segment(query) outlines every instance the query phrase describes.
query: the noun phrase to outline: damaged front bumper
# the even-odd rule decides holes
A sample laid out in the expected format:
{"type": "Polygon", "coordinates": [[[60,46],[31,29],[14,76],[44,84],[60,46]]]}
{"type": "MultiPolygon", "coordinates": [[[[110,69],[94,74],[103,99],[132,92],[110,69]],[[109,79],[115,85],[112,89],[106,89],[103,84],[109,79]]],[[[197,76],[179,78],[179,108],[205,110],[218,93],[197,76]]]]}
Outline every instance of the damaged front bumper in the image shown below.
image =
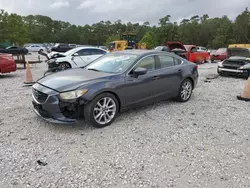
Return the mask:
{"type": "Polygon", "coordinates": [[[233,69],[227,68],[220,66],[218,66],[217,69],[218,74],[222,74],[227,75],[241,77],[248,77],[249,74],[247,70],[233,69]]]}
{"type": "MultiPolygon", "coordinates": [[[[67,101],[62,101],[58,96],[59,93],[54,92],[56,91],[51,91],[50,94],[45,94],[48,92],[44,92],[34,89],[36,88],[33,88],[32,97],[33,110],[38,116],[44,120],[52,123],[67,124],[74,123],[78,122],[81,118],[83,114],[83,104],[86,103],[82,100],[78,99],[67,101]]],[[[47,91],[50,89],[46,88],[47,91]]]]}

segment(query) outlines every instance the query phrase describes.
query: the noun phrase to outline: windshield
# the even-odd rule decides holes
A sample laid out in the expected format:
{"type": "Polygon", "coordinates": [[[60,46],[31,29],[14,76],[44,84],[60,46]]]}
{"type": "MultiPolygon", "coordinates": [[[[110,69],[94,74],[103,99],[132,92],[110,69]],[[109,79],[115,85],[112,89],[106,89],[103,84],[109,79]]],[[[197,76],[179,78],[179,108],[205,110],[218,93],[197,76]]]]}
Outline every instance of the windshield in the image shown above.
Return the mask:
{"type": "Polygon", "coordinates": [[[192,45],[184,45],[184,46],[186,50],[187,52],[188,50],[191,46],[192,45]]]}
{"type": "Polygon", "coordinates": [[[158,50],[160,51],[165,47],[163,46],[158,46],[154,48],[156,49],[154,50],[158,50]]]}
{"type": "Polygon", "coordinates": [[[250,53],[249,49],[239,48],[230,48],[226,51],[228,52],[228,57],[235,56],[246,57],[250,58],[250,53]]]}
{"type": "Polygon", "coordinates": [[[226,52],[226,48],[220,48],[215,52],[218,53],[222,53],[226,52]]]}
{"type": "Polygon", "coordinates": [[[137,55],[129,54],[116,54],[113,53],[105,55],[95,61],[94,61],[86,67],[87,70],[91,69],[99,72],[114,73],[121,73],[127,70],[127,68],[131,66],[134,62],[137,57],[137,55]]]}

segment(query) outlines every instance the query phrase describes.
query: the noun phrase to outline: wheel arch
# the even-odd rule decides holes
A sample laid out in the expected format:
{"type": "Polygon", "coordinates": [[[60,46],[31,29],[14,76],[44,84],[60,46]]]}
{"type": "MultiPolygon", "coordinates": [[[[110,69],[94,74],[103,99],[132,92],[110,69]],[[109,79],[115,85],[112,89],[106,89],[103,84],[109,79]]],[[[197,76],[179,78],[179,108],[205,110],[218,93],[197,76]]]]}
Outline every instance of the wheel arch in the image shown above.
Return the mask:
{"type": "Polygon", "coordinates": [[[191,81],[192,85],[192,89],[194,89],[194,80],[191,76],[187,76],[183,81],[187,79],[189,79],[191,81]]]}
{"type": "Polygon", "coordinates": [[[67,63],[70,67],[71,69],[72,67],[71,63],[66,60],[64,60],[58,63],[67,63]]]}
{"type": "Polygon", "coordinates": [[[118,102],[118,108],[119,106],[118,111],[120,111],[122,104],[121,100],[117,93],[113,91],[108,90],[104,90],[102,91],[97,93],[90,99],[92,100],[99,95],[103,94],[104,93],[109,93],[115,96],[118,102]]]}

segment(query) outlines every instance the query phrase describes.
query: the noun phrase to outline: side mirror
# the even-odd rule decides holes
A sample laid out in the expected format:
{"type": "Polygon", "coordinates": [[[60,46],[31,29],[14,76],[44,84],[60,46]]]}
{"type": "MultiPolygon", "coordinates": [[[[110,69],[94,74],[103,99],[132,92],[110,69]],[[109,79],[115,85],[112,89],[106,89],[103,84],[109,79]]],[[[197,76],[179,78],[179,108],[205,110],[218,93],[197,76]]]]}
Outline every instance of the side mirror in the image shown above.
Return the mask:
{"type": "Polygon", "coordinates": [[[138,77],[139,75],[143,75],[147,73],[148,70],[145,68],[140,67],[136,68],[134,71],[133,69],[133,73],[132,71],[134,77],[138,77]]]}
{"type": "Polygon", "coordinates": [[[73,56],[79,56],[79,54],[78,53],[74,53],[73,56]]]}

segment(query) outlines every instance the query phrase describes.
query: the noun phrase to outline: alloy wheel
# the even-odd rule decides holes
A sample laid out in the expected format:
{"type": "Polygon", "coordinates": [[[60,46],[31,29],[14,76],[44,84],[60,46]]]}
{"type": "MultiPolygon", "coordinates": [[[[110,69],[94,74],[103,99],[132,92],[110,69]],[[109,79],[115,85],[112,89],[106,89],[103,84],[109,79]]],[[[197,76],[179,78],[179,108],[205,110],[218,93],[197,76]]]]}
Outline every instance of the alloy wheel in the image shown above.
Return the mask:
{"type": "Polygon", "coordinates": [[[116,111],[116,104],[114,100],[112,98],[108,97],[103,97],[105,98],[101,98],[96,104],[93,111],[93,115],[96,122],[102,125],[109,123],[115,117],[116,111]]]}
{"type": "Polygon", "coordinates": [[[70,68],[71,67],[67,64],[69,63],[60,63],[59,68],[61,70],[65,70],[70,68]]]}
{"type": "Polygon", "coordinates": [[[192,83],[188,80],[184,82],[181,88],[181,96],[182,100],[186,101],[187,100],[189,99],[192,93],[192,83]]]}

